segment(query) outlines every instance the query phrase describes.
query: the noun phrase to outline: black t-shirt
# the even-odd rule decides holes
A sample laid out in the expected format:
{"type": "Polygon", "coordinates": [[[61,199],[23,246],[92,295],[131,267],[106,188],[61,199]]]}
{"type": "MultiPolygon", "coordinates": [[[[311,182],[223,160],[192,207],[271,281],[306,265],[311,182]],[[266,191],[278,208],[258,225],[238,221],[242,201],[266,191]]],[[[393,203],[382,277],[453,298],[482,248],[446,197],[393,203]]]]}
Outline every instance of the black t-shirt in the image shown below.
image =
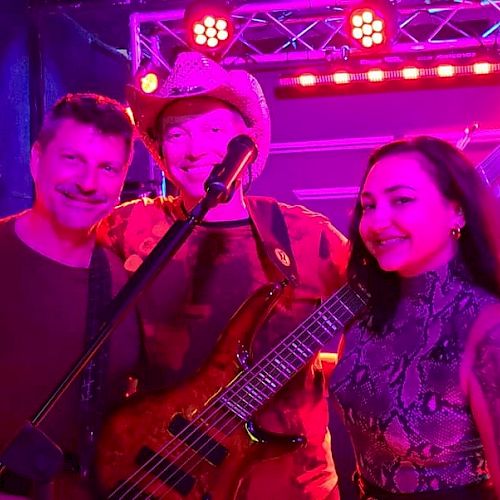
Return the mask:
{"type": "MultiPolygon", "coordinates": [[[[26,419],[30,419],[57,384],[67,372],[81,353],[84,345],[89,270],[63,265],[36,252],[22,242],[14,232],[14,219],[0,221],[0,444],[1,449],[9,442],[26,419]]],[[[127,376],[137,368],[139,354],[139,337],[136,320],[132,312],[112,334],[106,393],[106,400],[109,406],[121,399],[126,386],[127,376]]],[[[40,426],[64,451],[77,453],[79,436],[80,380],[76,380],[40,426]]],[[[122,285],[126,278],[118,260],[109,252],[108,257],[112,274],[114,292],[122,285]]]]}

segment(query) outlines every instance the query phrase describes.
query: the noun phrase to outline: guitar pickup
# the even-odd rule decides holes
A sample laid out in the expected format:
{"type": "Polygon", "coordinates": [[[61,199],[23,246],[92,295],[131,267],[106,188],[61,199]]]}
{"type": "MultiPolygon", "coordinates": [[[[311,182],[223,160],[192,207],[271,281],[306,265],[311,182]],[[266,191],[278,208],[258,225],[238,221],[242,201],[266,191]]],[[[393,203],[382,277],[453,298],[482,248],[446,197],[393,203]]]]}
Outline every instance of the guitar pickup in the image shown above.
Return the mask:
{"type": "Polygon", "coordinates": [[[200,429],[194,426],[193,424],[180,414],[176,414],[171,420],[168,428],[169,432],[183,442],[213,465],[217,466],[221,464],[228,454],[228,450],[217,441],[200,429]]]}

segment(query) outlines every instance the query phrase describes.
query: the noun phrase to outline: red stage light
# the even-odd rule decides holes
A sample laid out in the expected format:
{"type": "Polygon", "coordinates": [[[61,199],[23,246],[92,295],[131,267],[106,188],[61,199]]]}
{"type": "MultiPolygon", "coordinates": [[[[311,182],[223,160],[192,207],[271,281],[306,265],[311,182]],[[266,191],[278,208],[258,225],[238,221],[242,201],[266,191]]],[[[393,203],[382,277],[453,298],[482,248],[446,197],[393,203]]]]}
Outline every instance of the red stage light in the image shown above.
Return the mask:
{"type": "Polygon", "coordinates": [[[394,9],[387,0],[373,0],[366,4],[359,4],[352,9],[349,14],[347,20],[347,27],[346,31],[352,39],[366,49],[374,50],[379,49],[386,45],[390,40],[395,27],[395,14],[394,9]]]}
{"type": "Polygon", "coordinates": [[[436,68],[437,75],[440,77],[446,78],[453,77],[455,74],[455,70],[454,66],[450,65],[441,65],[436,68]]]}
{"type": "Polygon", "coordinates": [[[337,84],[346,84],[350,82],[350,74],[346,72],[336,72],[333,76],[333,81],[337,84]]]}
{"type": "Polygon", "coordinates": [[[300,75],[298,78],[300,85],[305,86],[312,86],[316,84],[317,80],[315,75],[308,73],[307,73],[300,75]]]}
{"type": "Polygon", "coordinates": [[[415,67],[407,67],[402,69],[401,73],[403,78],[409,80],[413,79],[417,79],[419,76],[419,69],[415,67]]]}
{"type": "Polygon", "coordinates": [[[384,72],[378,69],[374,69],[367,72],[367,77],[369,81],[374,82],[380,82],[384,80],[384,72]]]}
{"type": "Polygon", "coordinates": [[[317,74],[305,73],[299,76],[287,77],[280,78],[280,88],[295,88],[300,92],[307,86],[334,92],[336,88],[348,84],[354,88],[359,88],[364,85],[372,85],[377,82],[392,83],[399,81],[419,80],[423,82],[431,80],[439,80],[446,78],[454,80],[463,78],[500,79],[500,62],[494,62],[479,61],[462,64],[443,64],[427,67],[408,66],[401,68],[381,68],[377,66],[364,70],[354,69],[339,70],[329,73],[317,74]]]}
{"type": "Polygon", "coordinates": [[[184,19],[186,31],[187,41],[198,50],[209,50],[213,56],[215,51],[223,50],[230,40],[233,33],[233,26],[231,20],[231,11],[227,2],[220,0],[203,1],[199,0],[194,0],[185,9],[184,19]]]}
{"type": "Polygon", "coordinates": [[[492,65],[490,63],[486,62],[478,62],[473,65],[473,70],[474,74],[480,75],[487,74],[491,73],[492,69],[492,65]]]}

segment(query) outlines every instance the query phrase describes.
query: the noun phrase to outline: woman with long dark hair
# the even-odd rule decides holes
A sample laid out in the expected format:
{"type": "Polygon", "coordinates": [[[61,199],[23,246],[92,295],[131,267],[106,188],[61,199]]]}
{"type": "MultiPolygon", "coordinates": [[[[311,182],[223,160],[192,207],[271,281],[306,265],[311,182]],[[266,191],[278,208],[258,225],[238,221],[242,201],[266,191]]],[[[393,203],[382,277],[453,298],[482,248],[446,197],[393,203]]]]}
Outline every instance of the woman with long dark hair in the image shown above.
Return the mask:
{"type": "Polygon", "coordinates": [[[367,312],[345,332],[340,352],[340,361],[332,376],[331,393],[351,436],[357,463],[355,478],[361,498],[386,500],[493,499],[500,494],[500,233],[498,229],[498,204],[473,166],[455,147],[429,136],[393,142],[382,147],[371,156],[356,205],[351,227],[352,252],[349,264],[350,277],[362,283],[370,295],[367,312]]]}

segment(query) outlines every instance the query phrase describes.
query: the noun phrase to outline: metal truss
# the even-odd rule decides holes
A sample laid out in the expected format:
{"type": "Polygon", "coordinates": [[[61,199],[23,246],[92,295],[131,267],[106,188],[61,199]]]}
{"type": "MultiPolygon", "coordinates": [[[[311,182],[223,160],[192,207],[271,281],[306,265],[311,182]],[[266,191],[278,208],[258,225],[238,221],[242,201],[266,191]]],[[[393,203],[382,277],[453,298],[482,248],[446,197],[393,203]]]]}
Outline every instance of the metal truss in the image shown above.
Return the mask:
{"type": "MultiPolygon", "coordinates": [[[[222,63],[229,66],[255,66],[260,69],[274,69],[296,65],[313,64],[340,59],[369,57],[369,51],[355,46],[345,33],[345,20],[354,2],[345,0],[291,0],[239,5],[232,13],[236,35],[222,56],[222,63]]],[[[500,33],[500,0],[462,1],[401,0],[390,4],[397,27],[393,41],[385,56],[412,57],[446,52],[461,56],[484,50],[499,54],[498,41],[500,33]]],[[[137,12],[130,15],[132,65],[134,72],[148,60],[169,69],[174,54],[182,47],[186,47],[183,28],[183,9],[152,12],[137,12]]]]}

